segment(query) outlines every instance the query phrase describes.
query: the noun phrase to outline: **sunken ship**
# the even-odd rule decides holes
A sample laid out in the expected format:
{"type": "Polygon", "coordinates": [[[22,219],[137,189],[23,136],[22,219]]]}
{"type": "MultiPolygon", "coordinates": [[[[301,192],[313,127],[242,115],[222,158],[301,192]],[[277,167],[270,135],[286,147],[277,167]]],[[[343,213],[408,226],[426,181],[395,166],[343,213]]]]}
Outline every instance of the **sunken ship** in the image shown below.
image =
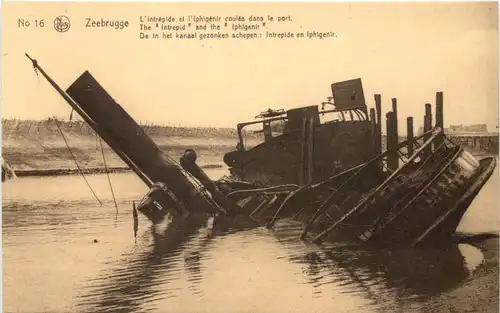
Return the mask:
{"type": "Polygon", "coordinates": [[[284,184],[302,184],[316,182],[368,161],[376,155],[378,151],[375,146],[361,79],[355,79],[331,84],[332,96],[319,105],[306,106],[287,110],[269,110],[258,115],[255,121],[244,122],[237,125],[238,142],[235,150],[224,155],[224,161],[233,176],[244,181],[257,183],[263,186],[268,186],[284,184]],[[263,134],[264,141],[256,146],[246,147],[244,131],[246,127],[256,125],[263,127],[258,132],[263,134]]]}
{"type": "Polygon", "coordinates": [[[360,79],[331,84],[333,95],[325,105],[332,105],[334,109],[320,110],[316,105],[283,111],[269,111],[257,116],[258,120],[239,124],[237,149],[224,155],[224,162],[230,167],[231,175],[214,181],[196,164],[197,153],[189,148],[178,162],[166,155],[123,108],[113,99],[87,70],[66,91],[62,90],[29,55],[35,70],[40,72],[64,99],[96,132],[150,189],[137,206],[133,202],[133,211],[136,224],[138,211],[155,223],[159,223],[167,216],[185,216],[191,214],[204,214],[224,219],[240,215],[245,215],[272,228],[280,221],[295,221],[303,225],[302,239],[318,244],[325,241],[359,245],[393,245],[409,246],[424,243],[449,241],[464,213],[493,173],[497,162],[495,157],[475,158],[443,133],[443,92],[438,92],[436,96],[434,125],[431,104],[425,104],[424,134],[413,137],[413,117],[407,117],[407,139],[400,142],[398,133],[397,100],[392,98],[392,111],[385,114],[386,142],[382,152],[382,116],[380,95],[375,95],[375,107],[368,112],[360,79]],[[261,123],[264,142],[253,147],[245,147],[243,127],[261,123]],[[273,134],[272,122],[282,122],[284,126],[281,133],[273,134]],[[329,114],[334,117],[321,120],[329,114]]]}

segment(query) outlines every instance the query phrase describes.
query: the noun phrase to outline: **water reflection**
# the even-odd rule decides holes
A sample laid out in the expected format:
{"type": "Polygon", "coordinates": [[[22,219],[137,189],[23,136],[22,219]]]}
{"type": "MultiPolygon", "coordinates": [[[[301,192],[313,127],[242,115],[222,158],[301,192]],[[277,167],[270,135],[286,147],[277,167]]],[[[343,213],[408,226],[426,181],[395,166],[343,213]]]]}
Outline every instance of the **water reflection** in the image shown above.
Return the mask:
{"type": "MultiPolygon", "coordinates": [[[[393,311],[399,307],[403,312],[411,307],[419,311],[420,304],[424,303],[435,297],[454,289],[461,285],[480,265],[483,258],[482,252],[477,248],[471,245],[463,243],[437,247],[425,247],[396,250],[371,250],[352,247],[315,247],[288,239],[279,232],[275,234],[280,242],[288,249],[290,261],[304,265],[303,273],[309,277],[309,283],[316,289],[315,293],[320,294],[331,289],[342,287],[342,293],[351,293],[362,294],[370,303],[373,307],[382,312],[388,310],[393,311]]],[[[289,234],[294,227],[299,231],[301,227],[289,225],[281,225],[280,229],[289,234]]]]}
{"type": "Polygon", "coordinates": [[[167,283],[173,279],[178,279],[180,275],[179,261],[184,256],[184,262],[189,274],[187,279],[195,284],[202,278],[199,259],[206,249],[211,236],[211,230],[206,228],[208,217],[190,216],[186,218],[173,219],[166,221],[168,227],[163,231],[151,227],[152,241],[146,246],[140,246],[112,269],[89,282],[86,294],[81,296],[81,302],[78,309],[88,312],[130,312],[147,311],[148,307],[147,299],[168,297],[168,291],[162,295],[159,290],[154,290],[155,285],[167,283]],[[184,246],[195,244],[196,239],[199,239],[197,243],[198,248],[187,253],[183,252],[184,246]]]}
{"type": "MultiPolygon", "coordinates": [[[[341,247],[322,248],[304,243],[296,239],[294,231],[300,231],[299,227],[291,225],[283,232],[273,233],[286,252],[284,258],[290,262],[300,264],[305,278],[302,283],[313,287],[313,298],[328,298],[336,294],[344,294],[354,299],[360,296],[364,298],[369,306],[380,312],[417,305],[426,301],[431,297],[455,288],[468,277],[469,272],[458,244],[439,249],[375,250],[364,250],[341,247]]],[[[214,219],[207,217],[191,216],[183,219],[172,219],[164,230],[152,228],[150,233],[152,240],[121,260],[116,266],[89,283],[85,294],[80,297],[79,309],[88,312],[135,312],[157,310],[163,299],[175,297],[185,288],[191,291],[195,298],[203,298],[206,286],[203,282],[206,268],[206,263],[216,248],[211,247],[212,239],[217,238],[224,239],[227,235],[252,229],[252,240],[256,240],[259,232],[265,232],[257,222],[247,218],[228,218],[214,219]]],[[[246,268],[238,268],[240,272],[246,268]]]]}
{"type": "Polygon", "coordinates": [[[325,251],[324,255],[336,265],[348,272],[353,281],[359,284],[365,281],[383,281],[387,290],[393,291],[398,299],[412,299],[416,296],[424,299],[454,288],[468,276],[468,272],[465,266],[464,259],[458,247],[454,245],[445,249],[413,249],[392,251],[384,250],[373,251],[335,250],[325,251]]]}
{"type": "Polygon", "coordinates": [[[297,240],[303,225],[284,221],[277,223],[274,232],[265,228],[263,223],[244,217],[232,218],[224,217],[213,219],[207,216],[196,216],[168,221],[158,227],[150,228],[148,222],[140,216],[139,237],[134,245],[130,199],[140,197],[142,192],[130,193],[128,181],[114,191],[119,197],[120,214],[115,226],[115,211],[111,197],[105,200],[102,208],[88,195],[69,198],[59,194],[65,189],[55,188],[48,179],[46,184],[40,184],[37,191],[51,196],[29,199],[16,199],[10,191],[10,201],[4,202],[3,213],[4,280],[5,312],[176,312],[336,312],[340,309],[345,312],[439,312],[440,303],[428,300],[462,287],[462,283],[482,268],[483,253],[469,244],[452,245],[444,249],[364,250],[342,247],[320,247],[297,240]]]}
{"type": "MultiPolygon", "coordinates": [[[[386,250],[361,250],[341,248],[333,248],[326,250],[308,252],[300,256],[296,255],[291,256],[290,260],[304,264],[308,268],[303,272],[310,277],[310,284],[321,293],[325,286],[334,284],[343,288],[343,292],[362,294],[375,307],[382,312],[389,308],[392,312],[397,306],[402,309],[411,307],[427,301],[431,298],[451,290],[460,285],[470,274],[468,266],[457,244],[441,249],[413,249],[392,251],[386,250]]],[[[478,253],[478,249],[467,247],[474,249],[474,253],[478,253]]]]}
{"type": "Polygon", "coordinates": [[[144,234],[143,241],[148,241],[148,233],[152,237],[151,241],[138,247],[113,268],[102,274],[96,279],[90,281],[84,294],[80,296],[79,310],[87,312],[131,312],[148,311],[154,308],[160,300],[172,297],[178,287],[168,288],[168,285],[174,281],[183,279],[189,284],[188,288],[197,296],[202,296],[204,291],[200,288],[203,278],[203,260],[207,258],[206,254],[210,249],[210,241],[217,236],[225,236],[236,232],[254,228],[258,226],[255,221],[246,218],[222,217],[215,219],[209,216],[189,216],[167,220],[164,225],[159,225],[151,227],[151,231],[144,234]],[[148,304],[147,299],[155,300],[148,304]],[[236,228],[231,226],[236,224],[236,228]]]}

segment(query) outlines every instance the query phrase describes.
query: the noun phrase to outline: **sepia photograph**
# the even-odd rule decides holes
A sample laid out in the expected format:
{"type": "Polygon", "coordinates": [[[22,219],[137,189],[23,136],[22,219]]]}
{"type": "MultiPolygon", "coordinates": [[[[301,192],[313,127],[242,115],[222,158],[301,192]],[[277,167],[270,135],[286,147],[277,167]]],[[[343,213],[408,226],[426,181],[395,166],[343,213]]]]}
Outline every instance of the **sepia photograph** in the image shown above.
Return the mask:
{"type": "Polygon", "coordinates": [[[193,313],[388,313],[499,313],[500,173],[498,166],[499,139],[498,2],[212,2],[7,2],[2,3],[1,81],[2,135],[2,313],[117,312],[193,313]]]}

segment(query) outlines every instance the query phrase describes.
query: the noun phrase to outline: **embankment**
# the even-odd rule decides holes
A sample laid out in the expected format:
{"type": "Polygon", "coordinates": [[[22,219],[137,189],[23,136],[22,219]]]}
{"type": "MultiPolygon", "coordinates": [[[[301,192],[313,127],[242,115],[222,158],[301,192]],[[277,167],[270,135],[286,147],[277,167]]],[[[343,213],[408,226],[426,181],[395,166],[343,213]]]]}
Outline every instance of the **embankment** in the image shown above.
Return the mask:
{"type": "MultiPolygon", "coordinates": [[[[70,149],[66,145],[54,119],[41,120],[30,120],[2,119],[2,156],[18,176],[35,176],[77,174],[79,170],[72,157],[75,157],[80,168],[87,174],[96,173],[101,173],[105,172],[103,154],[110,172],[120,172],[129,170],[125,163],[102,141],[103,148],[102,152],[99,138],[91,128],[84,121],[58,121],[70,149]]],[[[187,148],[194,149],[198,155],[198,164],[204,167],[217,167],[224,166],[222,159],[224,154],[236,148],[237,136],[236,128],[179,127],[154,125],[141,125],[145,131],[167,155],[177,160],[187,148]]],[[[244,133],[246,146],[253,146],[262,141],[261,134],[244,133]]],[[[473,148],[465,147],[475,155],[481,156],[489,153],[473,148]]],[[[383,138],[383,148],[385,151],[385,138],[383,138]]],[[[400,137],[400,142],[406,139],[400,137]]]]}
{"type": "MultiPolygon", "coordinates": [[[[77,166],[73,159],[73,154],[79,166],[87,173],[96,173],[104,171],[104,164],[103,153],[107,166],[114,172],[127,170],[126,164],[102,141],[102,151],[99,138],[96,134],[84,121],[58,121],[65,138],[63,138],[55,121],[51,119],[41,121],[25,120],[3,120],[2,122],[2,155],[18,176],[47,175],[56,175],[77,173],[77,166]],[[68,147],[63,139],[67,139],[68,147]]],[[[145,131],[166,154],[177,161],[186,148],[194,149],[198,155],[198,163],[202,166],[222,166],[224,153],[234,150],[237,142],[237,134],[235,129],[221,128],[196,128],[148,125],[142,125],[145,131]]],[[[249,137],[248,144],[256,144],[260,139],[254,134],[244,134],[249,137]]]]}

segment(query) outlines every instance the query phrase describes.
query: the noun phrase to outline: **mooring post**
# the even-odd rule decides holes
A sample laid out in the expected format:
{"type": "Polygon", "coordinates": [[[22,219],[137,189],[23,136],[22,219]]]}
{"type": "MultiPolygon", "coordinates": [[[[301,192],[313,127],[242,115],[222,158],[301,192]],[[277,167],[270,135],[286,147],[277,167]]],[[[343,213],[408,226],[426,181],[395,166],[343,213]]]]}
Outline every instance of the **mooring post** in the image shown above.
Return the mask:
{"type": "MultiPolygon", "coordinates": [[[[372,139],[375,149],[377,149],[377,125],[375,109],[371,108],[370,111],[370,118],[372,135],[372,139]]],[[[377,153],[377,150],[376,151],[377,153]]]]}
{"type": "MultiPolygon", "coordinates": [[[[432,128],[432,111],[431,104],[427,103],[425,105],[424,127],[424,133],[428,133],[432,128]]],[[[431,145],[428,145],[425,150],[424,148],[423,154],[424,158],[427,158],[431,153],[431,145]]],[[[431,135],[430,133],[423,136],[424,142],[430,139],[431,135]]]]}
{"type": "Polygon", "coordinates": [[[389,112],[386,114],[387,122],[386,120],[387,134],[386,139],[387,147],[387,151],[390,151],[387,156],[387,167],[391,170],[396,170],[398,167],[398,151],[396,150],[397,144],[397,138],[395,141],[395,131],[394,127],[395,127],[394,119],[395,117],[394,112],[389,112]]]}
{"type": "Polygon", "coordinates": [[[396,138],[397,141],[399,141],[398,125],[398,121],[397,104],[397,100],[396,98],[392,98],[392,109],[394,114],[393,119],[394,127],[394,131],[396,138]]]}
{"type": "MultiPolygon", "coordinates": [[[[399,142],[398,121],[397,103],[397,99],[396,98],[392,98],[392,103],[393,115],[391,119],[392,119],[393,127],[393,147],[395,148],[398,146],[399,142]]],[[[395,161],[394,166],[395,166],[394,170],[398,168],[399,166],[399,153],[397,150],[395,153],[395,161]]]]}
{"type": "Polygon", "coordinates": [[[399,142],[397,124],[397,113],[393,111],[390,120],[392,124],[391,128],[392,130],[392,145],[392,149],[395,149],[392,156],[392,160],[393,164],[392,165],[392,169],[395,170],[399,167],[399,150],[397,149],[399,142]]]}
{"type": "Polygon", "coordinates": [[[376,129],[375,136],[376,142],[375,140],[376,153],[378,154],[382,153],[382,122],[381,124],[382,119],[381,100],[381,95],[379,94],[375,94],[374,99],[375,97],[376,115],[376,120],[377,118],[376,125],[376,129]]]}
{"type": "Polygon", "coordinates": [[[443,92],[437,92],[436,95],[436,127],[440,127],[442,129],[443,133],[440,134],[437,139],[436,144],[438,146],[443,142],[444,138],[444,122],[443,101],[443,92]]]}
{"type": "MultiPolygon", "coordinates": [[[[391,128],[392,124],[390,122],[390,116],[392,112],[387,112],[386,115],[386,151],[389,151],[391,147],[391,146],[390,137],[391,139],[390,133],[392,132],[391,128]]],[[[388,159],[388,165],[389,163],[389,157],[388,159]]]]}
{"type": "Polygon", "coordinates": [[[413,140],[414,140],[413,125],[413,117],[407,117],[407,139],[408,143],[407,148],[407,156],[408,158],[412,156],[414,151],[413,140]]]}

